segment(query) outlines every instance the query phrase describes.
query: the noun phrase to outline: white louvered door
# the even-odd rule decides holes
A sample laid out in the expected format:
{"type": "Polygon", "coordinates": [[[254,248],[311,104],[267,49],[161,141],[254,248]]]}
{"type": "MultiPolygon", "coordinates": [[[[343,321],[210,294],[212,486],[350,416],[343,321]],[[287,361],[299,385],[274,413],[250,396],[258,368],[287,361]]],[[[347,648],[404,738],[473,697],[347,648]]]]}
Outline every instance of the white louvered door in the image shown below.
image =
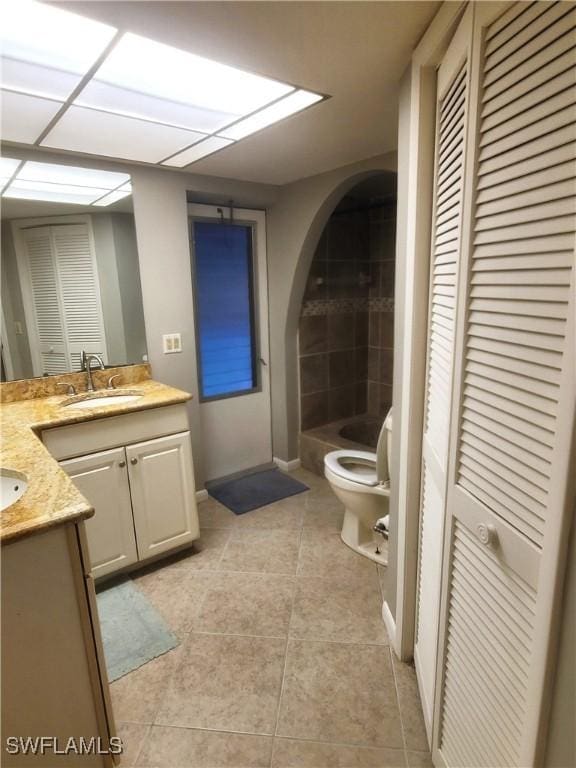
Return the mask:
{"type": "Polygon", "coordinates": [[[58,280],[53,257],[49,227],[36,227],[22,230],[22,238],[25,254],[25,264],[19,263],[20,268],[21,283],[25,298],[24,305],[27,310],[27,324],[29,334],[34,375],[53,374],[63,373],[70,370],[65,341],[65,333],[58,287],[58,280]]]}
{"type": "Polygon", "coordinates": [[[56,374],[80,369],[80,354],[82,350],[101,354],[106,361],[106,345],[97,267],[91,230],[88,221],[76,224],[20,227],[17,240],[21,245],[19,252],[19,267],[30,338],[34,375],[56,374]]]}
{"type": "Polygon", "coordinates": [[[463,227],[463,258],[458,293],[454,402],[451,430],[441,629],[434,721],[434,754],[436,762],[454,768],[469,766],[529,766],[541,763],[542,735],[546,720],[545,695],[555,608],[568,523],[571,474],[569,459],[574,426],[574,306],[576,166],[576,98],[574,60],[576,6],[568,3],[512,3],[494,19],[501,4],[478,4],[475,9],[471,79],[471,124],[477,128],[467,165],[463,227]]]}
{"type": "Polygon", "coordinates": [[[432,727],[441,583],[442,549],[445,509],[453,363],[456,285],[461,246],[462,185],[466,146],[467,105],[469,86],[469,45],[471,37],[472,12],[468,9],[438,69],[437,92],[433,224],[432,230],[427,357],[425,418],[422,451],[422,485],[421,494],[416,638],[414,656],[417,677],[427,730],[430,736],[432,727]]]}

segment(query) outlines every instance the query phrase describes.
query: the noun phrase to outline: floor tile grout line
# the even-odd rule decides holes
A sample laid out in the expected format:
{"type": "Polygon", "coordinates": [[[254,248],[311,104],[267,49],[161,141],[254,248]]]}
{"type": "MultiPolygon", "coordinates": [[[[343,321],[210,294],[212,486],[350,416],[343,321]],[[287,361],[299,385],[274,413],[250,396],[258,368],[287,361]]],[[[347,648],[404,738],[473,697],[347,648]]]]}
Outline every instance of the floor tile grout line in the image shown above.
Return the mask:
{"type": "Polygon", "coordinates": [[[407,747],[406,736],[405,732],[404,721],[400,699],[399,687],[397,677],[393,656],[394,652],[392,648],[389,646],[390,662],[396,695],[396,699],[400,722],[404,752],[405,762],[408,766],[407,747]]]}
{"type": "Polygon", "coordinates": [[[138,761],[143,750],[147,740],[151,733],[154,724],[148,724],[146,727],[146,731],[139,748],[136,753],[133,763],[134,767],[138,765],[138,761]]]}
{"type": "MultiPolygon", "coordinates": [[[[290,641],[290,631],[292,623],[297,592],[297,582],[295,582],[293,588],[292,599],[286,637],[284,661],[282,677],[278,701],[278,706],[275,725],[273,733],[274,737],[276,735],[279,727],[282,702],[282,699],[284,691],[288,658],[288,649],[290,641]]],[[[300,555],[302,544],[302,532],[301,530],[296,561],[297,564],[296,571],[298,570],[298,566],[300,559],[300,555]]],[[[273,758],[273,751],[272,749],[271,758],[271,762],[273,758]]]]}
{"type": "MultiPolygon", "coordinates": [[[[193,726],[174,724],[152,723],[138,723],[123,719],[122,723],[130,724],[145,725],[150,729],[155,728],[171,728],[181,730],[252,736],[264,738],[272,740],[299,741],[308,743],[339,746],[363,749],[384,750],[389,750],[401,753],[405,751],[403,747],[394,747],[381,744],[376,745],[363,742],[332,741],[318,738],[313,739],[308,737],[298,737],[259,732],[245,730],[245,731],[222,728],[214,728],[203,726],[193,726]]],[[[427,753],[422,750],[409,750],[416,752],[427,753]]]]}

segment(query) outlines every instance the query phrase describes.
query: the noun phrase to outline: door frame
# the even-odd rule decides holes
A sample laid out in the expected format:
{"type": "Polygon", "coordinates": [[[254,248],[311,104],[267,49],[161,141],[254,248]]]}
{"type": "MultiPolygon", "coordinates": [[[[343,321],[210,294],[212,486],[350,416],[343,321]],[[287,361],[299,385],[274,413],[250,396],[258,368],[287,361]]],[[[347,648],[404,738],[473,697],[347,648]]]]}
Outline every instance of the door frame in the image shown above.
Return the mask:
{"type": "Polygon", "coordinates": [[[393,649],[402,662],[412,660],[414,647],[417,591],[417,563],[419,542],[421,475],[414,467],[421,468],[424,412],[429,286],[429,272],[434,169],[434,153],[436,106],[436,71],[467,5],[464,0],[443,3],[414,52],[406,75],[400,115],[405,130],[400,131],[399,155],[404,147],[407,163],[398,165],[398,196],[397,275],[395,289],[398,311],[403,313],[403,319],[395,324],[403,330],[403,335],[395,340],[395,347],[394,406],[396,430],[393,439],[393,454],[397,462],[396,505],[397,513],[396,582],[393,587],[392,606],[389,599],[384,602],[383,615],[393,649]]]}
{"type": "MultiPolygon", "coordinates": [[[[188,223],[188,234],[190,242],[190,262],[192,287],[194,295],[194,322],[196,339],[197,381],[199,397],[200,421],[204,428],[202,409],[214,407],[218,404],[238,398],[262,395],[266,397],[268,413],[268,422],[266,426],[267,441],[269,446],[269,456],[262,466],[271,466],[273,462],[271,385],[270,344],[270,326],[267,242],[266,229],[266,210],[213,204],[187,203],[188,223]],[[223,221],[252,226],[253,232],[253,275],[256,354],[258,364],[257,377],[258,386],[246,392],[215,398],[200,399],[200,370],[198,320],[196,308],[196,281],[194,265],[194,246],[192,240],[192,220],[215,222],[220,216],[223,221]],[[226,217],[228,210],[231,215],[226,217]]],[[[239,472],[244,472],[242,467],[239,472]]],[[[234,472],[228,474],[238,474],[234,472]]]]}

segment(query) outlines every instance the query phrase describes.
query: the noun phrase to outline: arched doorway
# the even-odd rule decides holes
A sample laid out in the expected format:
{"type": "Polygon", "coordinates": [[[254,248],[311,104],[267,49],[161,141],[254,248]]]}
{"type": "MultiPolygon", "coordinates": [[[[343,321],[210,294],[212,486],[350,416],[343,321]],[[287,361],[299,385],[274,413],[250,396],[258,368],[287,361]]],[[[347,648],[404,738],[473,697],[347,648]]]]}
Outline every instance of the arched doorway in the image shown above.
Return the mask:
{"type": "Polygon", "coordinates": [[[300,458],[307,469],[322,473],[324,453],[352,442],[362,449],[374,449],[382,422],[392,403],[394,289],[396,204],[396,173],[386,172],[372,175],[359,181],[346,191],[330,213],[314,250],[305,282],[298,320],[298,350],[300,458]]]}

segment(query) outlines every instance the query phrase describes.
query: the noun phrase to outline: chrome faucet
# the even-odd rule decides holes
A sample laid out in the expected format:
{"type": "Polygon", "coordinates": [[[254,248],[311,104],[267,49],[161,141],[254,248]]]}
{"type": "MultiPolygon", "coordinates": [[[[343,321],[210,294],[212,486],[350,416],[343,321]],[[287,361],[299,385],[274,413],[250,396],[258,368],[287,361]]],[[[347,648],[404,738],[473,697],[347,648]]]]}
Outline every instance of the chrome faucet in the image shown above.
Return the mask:
{"type": "Polygon", "coordinates": [[[81,358],[82,370],[85,370],[87,374],[87,392],[94,392],[95,390],[92,377],[92,361],[96,359],[99,370],[104,370],[105,368],[101,355],[94,353],[87,353],[83,350],[81,353],[81,358]]]}

